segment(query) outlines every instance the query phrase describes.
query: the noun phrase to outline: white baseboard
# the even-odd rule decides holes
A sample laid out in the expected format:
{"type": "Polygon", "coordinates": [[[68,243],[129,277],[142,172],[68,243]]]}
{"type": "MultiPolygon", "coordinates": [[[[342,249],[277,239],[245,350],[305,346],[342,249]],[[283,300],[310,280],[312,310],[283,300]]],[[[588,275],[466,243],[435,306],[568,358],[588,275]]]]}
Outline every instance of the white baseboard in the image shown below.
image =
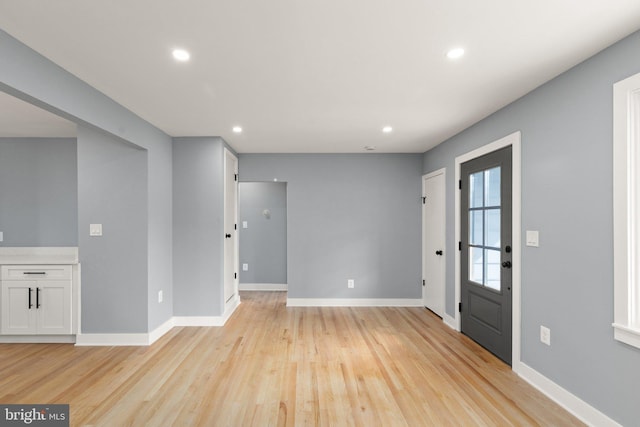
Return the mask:
{"type": "Polygon", "coordinates": [[[67,343],[72,344],[76,342],[76,335],[2,335],[0,338],[0,343],[14,344],[23,343],[23,344],[30,343],[67,343]]]}
{"type": "Polygon", "coordinates": [[[110,334],[111,333],[103,334],[99,333],[95,334],[91,333],[92,334],[78,334],[76,337],[76,346],[149,346],[149,333],[132,333],[110,334]]]}
{"type": "Polygon", "coordinates": [[[402,299],[398,298],[384,299],[358,298],[350,299],[344,298],[287,298],[287,306],[290,307],[423,307],[423,301],[421,298],[415,299],[402,299]]]}
{"type": "Polygon", "coordinates": [[[288,291],[288,284],[264,283],[239,283],[239,291],[288,291]]]}
{"type": "Polygon", "coordinates": [[[534,387],[553,400],[569,412],[588,425],[602,427],[622,427],[617,422],[571,393],[537,371],[525,364],[521,362],[514,366],[514,371],[522,378],[534,387]]]}
{"type": "Polygon", "coordinates": [[[212,327],[223,326],[233,313],[240,303],[240,299],[237,295],[228,305],[223,316],[174,316],[149,333],[113,334],[78,334],[75,340],[76,346],[147,346],[154,343],[174,327],[189,326],[199,326],[212,327]]]}
{"type": "Polygon", "coordinates": [[[457,328],[457,323],[455,318],[445,313],[444,313],[443,317],[443,321],[446,325],[455,330],[459,330],[457,328]]]}
{"type": "Polygon", "coordinates": [[[152,331],[147,335],[149,335],[148,339],[149,345],[153,344],[155,342],[168,332],[174,327],[175,323],[174,318],[172,317],[152,331]]]}

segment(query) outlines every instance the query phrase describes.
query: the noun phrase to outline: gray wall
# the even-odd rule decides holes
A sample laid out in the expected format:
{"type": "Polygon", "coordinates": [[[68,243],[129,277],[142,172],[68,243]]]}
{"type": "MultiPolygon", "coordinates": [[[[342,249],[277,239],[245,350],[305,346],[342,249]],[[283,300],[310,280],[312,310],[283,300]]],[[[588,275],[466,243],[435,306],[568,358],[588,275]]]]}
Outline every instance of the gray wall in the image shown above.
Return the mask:
{"type": "Polygon", "coordinates": [[[147,305],[148,257],[147,248],[148,228],[147,215],[148,203],[146,195],[147,185],[147,151],[125,143],[105,133],[83,126],[78,126],[78,149],[79,251],[80,261],[82,265],[82,333],[142,333],[147,331],[148,310],[147,305]],[[103,224],[103,237],[89,237],[89,226],[92,222],[103,224]]]}
{"type": "Polygon", "coordinates": [[[229,148],[220,137],[200,138],[174,138],[173,150],[173,226],[174,232],[173,249],[174,312],[175,316],[219,316],[223,314],[224,306],[223,294],[224,228],[224,147],[229,148]]]}
{"type": "MultiPolygon", "coordinates": [[[[522,361],[624,425],[638,425],[640,414],[636,389],[640,381],[640,350],[615,342],[611,325],[613,321],[612,161],[612,84],[640,71],[640,33],[636,33],[562,75],[425,154],[423,169],[425,173],[447,166],[447,192],[454,195],[454,158],[518,130],[522,130],[522,230],[540,230],[540,248],[522,247],[522,361]],[[550,327],[552,335],[551,348],[539,341],[539,325],[550,327]]],[[[454,258],[449,256],[447,268],[447,313],[454,315],[454,258]]],[[[454,221],[447,221],[447,251],[454,251],[454,221]]],[[[447,197],[447,218],[454,218],[453,197],[447,197]]]]}
{"type": "Polygon", "coordinates": [[[77,246],[77,171],[76,138],[0,138],[0,231],[4,231],[4,241],[0,242],[0,246],[77,246]]]}
{"type": "MultiPolygon", "coordinates": [[[[143,331],[152,330],[172,316],[172,201],[171,138],[161,131],[87,84],[7,34],[0,30],[0,56],[3,60],[0,70],[0,89],[12,95],[84,126],[99,129],[147,150],[147,186],[143,196],[148,202],[147,220],[146,263],[148,269],[147,292],[145,304],[148,315],[143,331]],[[164,303],[158,303],[156,292],[164,289],[164,303]]],[[[87,263],[100,262],[112,264],[111,254],[118,248],[124,247],[123,242],[109,240],[108,246],[90,249],[84,254],[83,242],[80,238],[79,249],[81,258],[87,263]]],[[[123,310],[121,299],[110,300],[106,299],[101,302],[112,311],[123,310]]],[[[101,321],[96,312],[86,312],[87,324],[97,324],[101,321]]],[[[122,269],[120,276],[137,276],[137,270],[129,271],[122,269]]],[[[83,268],[83,299],[85,290],[93,285],[91,281],[84,280],[83,268]]],[[[85,166],[83,179],[91,180],[91,170],[85,166]]],[[[79,230],[85,230],[88,224],[79,223],[79,230]]],[[[83,159],[78,158],[78,168],[82,167],[83,159]]],[[[138,315],[125,312],[124,317],[138,315]]],[[[137,324],[131,328],[140,332],[137,324]]],[[[127,205],[117,207],[126,211],[127,205]]]]}
{"type": "Polygon", "coordinates": [[[240,181],[271,181],[275,178],[287,183],[288,253],[288,295],[292,298],[421,298],[421,207],[420,203],[422,155],[416,154],[270,154],[240,154],[240,181]],[[347,289],[347,279],[355,279],[355,289],[347,289]]]}
{"type": "Polygon", "coordinates": [[[287,233],[286,190],[286,183],[278,182],[241,182],[239,186],[239,205],[240,265],[247,263],[249,267],[248,271],[240,271],[240,283],[264,283],[287,284],[287,269],[286,258],[287,254],[286,237],[287,233]],[[248,228],[243,228],[243,221],[247,222],[248,228]],[[269,211],[268,215],[263,214],[265,210],[269,211]]]}

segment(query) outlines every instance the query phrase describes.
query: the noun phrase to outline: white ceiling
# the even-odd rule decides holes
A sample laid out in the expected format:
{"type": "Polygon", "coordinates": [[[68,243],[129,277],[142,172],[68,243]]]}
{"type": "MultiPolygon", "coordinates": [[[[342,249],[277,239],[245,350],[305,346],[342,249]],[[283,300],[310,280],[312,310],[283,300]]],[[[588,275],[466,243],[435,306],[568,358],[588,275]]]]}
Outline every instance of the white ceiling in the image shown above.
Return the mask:
{"type": "Polygon", "coordinates": [[[223,136],[238,152],[362,152],[365,145],[375,145],[378,152],[424,152],[625,36],[640,29],[640,0],[270,0],[129,0],[125,2],[105,0],[0,0],[0,27],[7,32],[172,136],[223,136]],[[177,64],[170,55],[175,46],[191,51],[191,62],[177,64]],[[465,47],[466,55],[456,62],[446,58],[446,51],[455,46],[465,47]],[[239,136],[230,131],[237,124],[245,129],[239,136]],[[395,129],[387,135],[380,131],[387,124],[395,129]]]}

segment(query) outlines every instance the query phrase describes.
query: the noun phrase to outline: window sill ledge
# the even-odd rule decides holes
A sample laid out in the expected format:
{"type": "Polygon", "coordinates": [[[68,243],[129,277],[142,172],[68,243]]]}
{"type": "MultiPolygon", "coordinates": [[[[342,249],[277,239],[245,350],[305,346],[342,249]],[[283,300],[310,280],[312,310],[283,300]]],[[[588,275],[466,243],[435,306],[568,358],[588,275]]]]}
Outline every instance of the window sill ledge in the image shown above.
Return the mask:
{"type": "Polygon", "coordinates": [[[615,323],[613,324],[614,330],[614,338],[619,341],[635,347],[640,349],[640,330],[631,328],[625,325],[615,323]]]}

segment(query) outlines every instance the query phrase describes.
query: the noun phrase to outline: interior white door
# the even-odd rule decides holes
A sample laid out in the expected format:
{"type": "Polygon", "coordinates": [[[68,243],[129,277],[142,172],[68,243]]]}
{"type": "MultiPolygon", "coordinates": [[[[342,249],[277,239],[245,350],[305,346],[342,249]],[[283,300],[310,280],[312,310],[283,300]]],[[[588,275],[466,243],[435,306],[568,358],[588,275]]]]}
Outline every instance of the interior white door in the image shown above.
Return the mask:
{"type": "Polygon", "coordinates": [[[425,306],[439,316],[443,318],[444,310],[445,288],[445,228],[446,224],[445,207],[445,171],[442,169],[423,177],[423,302],[425,306]]]}
{"type": "Polygon", "coordinates": [[[235,155],[225,148],[224,153],[224,240],[224,296],[225,304],[231,302],[238,292],[238,255],[237,210],[237,183],[238,161],[235,155]]]}

